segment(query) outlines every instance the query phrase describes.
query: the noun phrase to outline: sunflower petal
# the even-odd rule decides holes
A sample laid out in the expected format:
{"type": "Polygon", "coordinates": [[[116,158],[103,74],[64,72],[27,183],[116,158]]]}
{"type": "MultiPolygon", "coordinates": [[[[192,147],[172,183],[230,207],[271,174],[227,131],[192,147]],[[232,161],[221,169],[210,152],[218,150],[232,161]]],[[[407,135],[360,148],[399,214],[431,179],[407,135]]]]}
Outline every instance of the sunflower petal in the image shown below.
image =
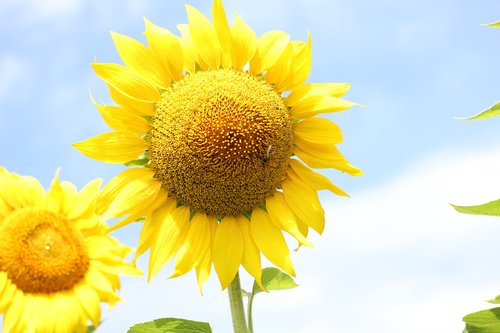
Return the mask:
{"type": "Polygon", "coordinates": [[[201,212],[199,212],[192,218],[186,238],[179,251],[176,257],[174,272],[171,277],[179,276],[185,274],[193,269],[203,258],[210,244],[210,227],[207,215],[201,212]]]}
{"type": "Polygon", "coordinates": [[[100,321],[101,313],[100,300],[98,294],[89,286],[85,284],[80,284],[74,289],[76,297],[78,298],[80,305],[92,322],[95,328],[99,325],[100,321]]]}
{"type": "Polygon", "coordinates": [[[236,222],[235,217],[227,214],[219,224],[213,239],[212,254],[214,266],[218,276],[223,290],[232,282],[237,272],[243,258],[244,246],[243,244],[244,240],[240,227],[236,222]]]}
{"type": "Polygon", "coordinates": [[[276,192],[273,197],[268,197],[266,200],[266,206],[267,210],[272,222],[279,228],[287,232],[297,239],[301,244],[306,246],[313,247],[313,244],[308,241],[303,235],[300,231],[297,225],[296,219],[290,208],[284,198],[282,193],[276,192]]]}
{"type": "Polygon", "coordinates": [[[145,32],[148,43],[155,57],[162,65],[167,74],[173,81],[177,81],[181,79],[183,75],[183,64],[184,60],[182,54],[182,48],[178,37],[176,36],[168,30],[154,24],[145,18],[145,32]]]}
{"type": "Polygon", "coordinates": [[[290,111],[290,117],[296,119],[306,118],[315,116],[322,113],[326,113],[342,111],[354,106],[358,104],[352,102],[335,97],[324,95],[318,96],[313,96],[303,100],[302,102],[292,107],[290,111]]]}
{"type": "Polygon", "coordinates": [[[64,190],[59,179],[60,169],[58,169],[53,179],[50,187],[47,193],[46,199],[45,206],[48,210],[55,212],[61,212],[64,207],[65,195],[64,190]]]}
{"type": "MultiPolygon", "coordinates": [[[[144,253],[153,246],[155,242],[161,226],[163,221],[155,217],[156,215],[154,210],[147,217],[143,225],[139,238],[138,246],[135,253],[132,263],[135,264],[137,258],[144,253]]],[[[166,201],[160,207],[164,212],[171,211],[175,208],[177,203],[175,199],[171,197],[167,197],[166,201]]],[[[162,189],[160,193],[164,190],[162,189]]]]}
{"type": "Polygon", "coordinates": [[[342,135],[340,127],[331,121],[327,119],[323,118],[307,118],[293,125],[294,139],[297,138],[313,143],[322,144],[337,144],[342,143],[342,135]]]}
{"type": "Polygon", "coordinates": [[[158,88],[164,89],[168,87],[170,83],[169,77],[161,65],[159,65],[149,49],[137,40],[115,32],[111,32],[112,37],[119,54],[126,66],[136,72],[154,86],[158,88]]]}
{"type": "Polygon", "coordinates": [[[232,43],[230,26],[229,25],[222,1],[223,0],[214,0],[212,8],[212,13],[214,24],[222,50],[222,64],[223,68],[227,68],[231,67],[231,56],[232,43]]]}
{"type": "Polygon", "coordinates": [[[208,68],[214,70],[219,69],[221,62],[221,48],[217,33],[212,23],[200,12],[195,8],[189,5],[186,5],[186,9],[188,16],[190,30],[193,43],[199,55],[205,62],[208,66],[208,68]]]}
{"type": "MultiPolygon", "coordinates": [[[[203,284],[207,281],[211,273],[212,259],[211,246],[209,246],[205,254],[200,262],[196,267],[196,277],[200,292],[202,295],[202,288],[203,284]]],[[[217,219],[213,216],[208,216],[208,220],[210,228],[210,245],[213,241],[213,238],[218,225],[217,219]]]]}
{"type": "Polygon", "coordinates": [[[291,43],[288,43],[287,47],[286,47],[281,56],[275,64],[269,68],[266,74],[266,79],[269,83],[273,85],[275,90],[278,92],[286,91],[289,85],[290,87],[292,83],[293,74],[291,70],[291,65],[293,54],[293,48],[291,43]]]}
{"type": "Polygon", "coordinates": [[[133,70],[121,65],[116,64],[94,63],[92,67],[98,76],[115,89],[121,93],[133,99],[144,102],[149,102],[153,103],[160,100],[160,92],[150,83],[141,77],[133,70]]]}
{"type": "Polygon", "coordinates": [[[281,56],[287,47],[289,39],[289,36],[284,32],[275,30],[264,33],[257,41],[257,49],[250,61],[250,74],[255,75],[259,74],[265,71],[275,64],[281,56]]]}
{"type": "Polygon", "coordinates": [[[304,100],[311,97],[326,95],[326,96],[339,97],[343,96],[346,92],[350,89],[351,85],[346,83],[305,83],[307,84],[302,84],[295,87],[293,89],[289,95],[285,100],[285,106],[292,106],[296,105],[300,103],[304,100]]]}
{"type": "Polygon", "coordinates": [[[331,145],[317,145],[307,144],[300,142],[301,146],[295,146],[293,152],[296,155],[310,167],[315,168],[333,168],[347,173],[354,176],[358,176],[362,174],[362,171],[352,165],[343,157],[335,146],[331,145]]]}
{"type": "Polygon", "coordinates": [[[268,214],[260,208],[255,208],[252,212],[250,224],[250,229],[254,242],[267,259],[277,266],[279,267],[289,274],[295,277],[295,272],[291,260],[289,250],[284,237],[279,228],[278,228],[272,223],[268,214]]]}
{"type": "Polygon", "coordinates": [[[153,172],[146,168],[128,168],[118,174],[106,184],[99,195],[97,199],[97,206],[96,213],[101,215],[106,211],[113,205],[115,205],[115,201],[117,197],[124,189],[128,184],[142,182],[147,182],[151,179],[153,179],[153,172]]]}
{"type": "Polygon", "coordinates": [[[134,135],[123,132],[110,132],[101,134],[80,142],[74,143],[73,146],[82,153],[90,157],[103,162],[121,164],[133,160],[149,148],[149,144],[145,140],[134,135]]]}
{"type": "MultiPolygon", "coordinates": [[[[185,24],[180,24],[176,26],[180,32],[182,37],[180,40],[180,42],[182,49],[184,67],[188,73],[193,73],[196,71],[196,63],[202,62],[198,58],[198,54],[193,42],[191,34],[189,25],[185,24]]],[[[206,64],[202,67],[204,68],[208,67],[206,64]]]]}
{"type": "Polygon", "coordinates": [[[243,237],[244,246],[244,250],[242,260],[242,265],[250,275],[252,275],[263,291],[265,288],[262,284],[261,280],[262,272],[260,253],[252,237],[250,229],[250,223],[248,219],[241,215],[236,216],[236,220],[241,230],[243,237]]]}
{"type": "Polygon", "coordinates": [[[286,87],[286,91],[304,82],[308,77],[312,67],[312,45],[310,33],[308,33],[308,38],[307,43],[300,42],[296,42],[292,44],[293,48],[293,56],[291,69],[293,77],[291,78],[292,84],[286,87]]]}
{"type": "Polygon", "coordinates": [[[182,206],[169,211],[161,208],[153,212],[153,218],[161,221],[156,241],[152,247],[150,254],[148,280],[151,280],[161,269],[175,254],[182,243],[183,243],[189,229],[189,222],[190,212],[188,206],[182,206]]]}
{"type": "Polygon", "coordinates": [[[233,26],[231,30],[232,40],[232,53],[231,51],[233,68],[238,71],[242,69],[246,65],[256,52],[257,46],[257,38],[255,32],[236,14],[235,20],[233,26]]]}
{"type": "Polygon", "coordinates": [[[155,114],[154,104],[150,102],[139,101],[119,91],[112,87],[113,86],[108,85],[110,93],[110,95],[114,102],[115,102],[125,110],[136,115],[143,116],[151,116],[155,114]]]}
{"type": "Polygon", "coordinates": [[[304,223],[305,223],[320,234],[323,232],[325,223],[324,215],[324,211],[319,200],[319,198],[316,191],[308,187],[303,183],[299,181],[293,181],[288,179],[281,183],[283,190],[285,200],[296,216],[304,223]]]}
{"type": "Polygon", "coordinates": [[[328,178],[323,175],[317,173],[310,169],[299,161],[294,159],[290,159],[289,164],[298,177],[307,185],[313,189],[317,190],[321,190],[325,189],[331,191],[331,192],[340,196],[348,196],[348,194],[338,187],[331,182],[328,178]]]}

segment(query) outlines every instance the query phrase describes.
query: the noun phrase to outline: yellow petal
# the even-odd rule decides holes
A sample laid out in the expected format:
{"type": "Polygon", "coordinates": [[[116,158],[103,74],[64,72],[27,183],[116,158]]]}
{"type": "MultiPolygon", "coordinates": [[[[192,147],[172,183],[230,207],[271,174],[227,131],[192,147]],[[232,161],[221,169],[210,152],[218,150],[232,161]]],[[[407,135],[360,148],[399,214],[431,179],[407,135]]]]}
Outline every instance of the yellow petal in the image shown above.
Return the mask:
{"type": "Polygon", "coordinates": [[[112,217],[116,218],[128,214],[133,214],[134,212],[142,210],[149,206],[156,198],[161,187],[161,182],[147,175],[147,176],[138,179],[127,183],[118,194],[106,211],[106,216],[112,217]]]}
{"type": "MultiPolygon", "coordinates": [[[[177,27],[181,34],[182,38],[180,39],[180,43],[182,48],[183,60],[184,67],[188,73],[193,73],[196,71],[196,63],[201,61],[198,58],[198,54],[193,42],[191,34],[189,25],[185,24],[178,24],[177,27]]],[[[204,68],[206,69],[208,66],[205,64],[204,68]]]]}
{"type": "Polygon", "coordinates": [[[21,290],[17,290],[14,294],[12,302],[10,306],[6,309],[3,320],[3,330],[6,332],[17,332],[18,330],[17,328],[22,318],[23,310],[25,306],[25,299],[24,295],[21,290]]]}
{"type": "Polygon", "coordinates": [[[159,229],[156,241],[152,247],[150,254],[148,280],[154,277],[167,262],[172,259],[182,243],[183,243],[189,229],[189,222],[190,212],[188,206],[182,206],[171,210],[167,210],[160,208],[153,213],[153,218],[161,221],[161,225],[159,229]]]}
{"type": "Polygon", "coordinates": [[[98,76],[115,89],[121,93],[133,99],[144,102],[149,102],[153,103],[160,101],[160,93],[150,82],[140,76],[133,70],[121,65],[115,64],[107,64],[93,63],[92,67],[98,76]]]}
{"type": "Polygon", "coordinates": [[[260,253],[252,237],[250,229],[250,223],[248,219],[241,215],[236,216],[236,220],[239,225],[241,232],[243,236],[244,246],[244,250],[242,260],[242,265],[250,275],[252,275],[263,291],[265,288],[262,284],[261,279],[262,271],[260,253]]]}
{"type": "Polygon", "coordinates": [[[146,168],[128,168],[118,174],[109,181],[100,193],[98,198],[97,205],[96,214],[102,215],[109,207],[113,201],[116,197],[129,182],[146,177],[152,178],[154,174],[152,171],[146,168]]]}
{"type": "Polygon", "coordinates": [[[192,270],[203,258],[210,244],[210,226],[207,215],[199,211],[192,219],[189,226],[189,230],[183,243],[177,254],[175,263],[174,272],[171,277],[174,277],[182,275],[192,270]]]}
{"type": "MultiPolygon", "coordinates": [[[[148,214],[141,230],[137,249],[132,262],[134,265],[137,258],[144,253],[153,246],[156,241],[156,239],[163,221],[157,218],[154,218],[159,216],[152,211],[152,213],[148,214]]],[[[176,208],[177,201],[171,197],[167,197],[166,201],[160,206],[157,208],[165,211],[171,211],[176,208]]],[[[162,189],[160,193],[164,190],[162,189]]]]}
{"type": "Polygon", "coordinates": [[[242,260],[244,251],[243,238],[240,228],[234,216],[226,215],[222,221],[219,224],[215,233],[212,246],[212,254],[215,271],[216,271],[220,281],[222,289],[224,289],[232,282],[235,277],[242,260]]]}
{"type": "Polygon", "coordinates": [[[232,49],[231,51],[233,68],[238,71],[242,69],[249,61],[254,55],[256,51],[257,47],[257,38],[255,32],[236,14],[235,20],[233,26],[231,30],[232,42],[232,49]]]}
{"type": "Polygon", "coordinates": [[[98,109],[101,115],[108,126],[116,131],[121,132],[127,132],[133,134],[139,134],[146,133],[150,129],[150,125],[148,121],[144,118],[138,115],[131,112],[127,109],[123,109],[122,107],[101,105],[97,104],[93,97],[91,95],[91,100],[98,109]]]}
{"type": "Polygon", "coordinates": [[[100,161],[108,163],[121,164],[133,160],[143,153],[149,148],[149,144],[145,140],[134,135],[123,132],[109,132],[98,135],[86,140],[72,144],[75,148],[85,155],[100,161]]]}
{"type": "Polygon", "coordinates": [[[152,116],[155,112],[154,107],[154,103],[150,102],[145,102],[139,101],[124,94],[120,92],[114,88],[112,86],[108,85],[111,97],[116,103],[127,111],[134,114],[141,116],[152,116]]]}
{"type": "Polygon", "coordinates": [[[102,179],[95,179],[83,187],[78,194],[76,201],[79,203],[72,208],[67,214],[67,219],[74,219],[79,217],[85,214],[89,210],[90,206],[94,206],[96,201],[98,192],[100,187],[102,183],[102,179]]]}
{"type": "Polygon", "coordinates": [[[232,45],[231,32],[222,1],[223,0],[214,0],[212,8],[212,13],[214,24],[215,30],[219,39],[222,50],[221,58],[222,67],[227,68],[231,67],[231,53],[232,45]]]}
{"type": "Polygon", "coordinates": [[[209,69],[215,70],[220,68],[221,63],[221,46],[215,29],[211,22],[200,12],[195,8],[189,5],[186,5],[186,9],[188,16],[190,31],[193,43],[197,50],[199,57],[203,59],[208,66],[209,69]]]}
{"type": "Polygon", "coordinates": [[[158,26],[146,19],[145,20],[145,32],[148,43],[157,61],[161,62],[163,68],[167,74],[173,81],[177,81],[181,79],[183,75],[183,63],[182,48],[178,37],[176,36],[168,30],[158,26]]]}
{"type": "Polygon", "coordinates": [[[305,99],[309,98],[323,95],[335,97],[340,97],[346,93],[350,89],[351,85],[346,83],[314,83],[310,84],[302,84],[294,87],[290,94],[285,100],[285,106],[292,106],[296,105],[300,103],[305,99]]]}
{"type": "Polygon", "coordinates": [[[281,183],[283,190],[285,199],[288,205],[296,216],[304,223],[305,223],[320,234],[323,232],[325,223],[324,216],[324,211],[319,200],[319,198],[316,191],[308,187],[303,183],[299,181],[293,181],[288,179],[281,183]]]}
{"type": "Polygon", "coordinates": [[[85,284],[79,284],[75,289],[74,287],[75,294],[79,302],[81,307],[85,312],[92,322],[95,328],[99,325],[101,313],[100,300],[98,294],[89,286],[85,284]]]}
{"type": "Polygon", "coordinates": [[[324,95],[319,96],[313,96],[303,100],[298,104],[292,107],[290,111],[290,117],[296,119],[306,118],[315,116],[322,113],[326,113],[342,111],[348,109],[356,104],[352,102],[335,97],[324,95]]]}
{"type": "MultiPolygon", "coordinates": [[[[196,267],[196,277],[200,292],[202,295],[202,288],[203,284],[207,281],[209,277],[211,272],[212,260],[211,246],[209,246],[204,256],[200,262],[196,267]]],[[[218,223],[216,217],[212,216],[208,216],[208,220],[210,228],[210,244],[212,243],[218,223]]]]}
{"type": "Polygon", "coordinates": [[[288,90],[287,87],[292,84],[292,79],[293,77],[291,69],[291,63],[293,55],[293,48],[291,43],[288,43],[287,47],[286,47],[281,56],[275,64],[269,68],[266,74],[266,79],[269,83],[273,85],[275,90],[279,92],[283,91],[288,90]]]}
{"type": "Polygon", "coordinates": [[[324,144],[338,144],[342,142],[342,133],[340,127],[331,121],[327,119],[323,118],[307,118],[293,125],[294,139],[297,138],[313,143],[324,144]]]}
{"type": "Polygon", "coordinates": [[[354,176],[358,176],[362,174],[362,171],[352,165],[343,157],[335,146],[327,145],[319,145],[305,144],[301,142],[301,147],[295,145],[293,152],[296,155],[310,167],[315,168],[333,168],[347,173],[354,176]]]}
{"type": "Polygon", "coordinates": [[[289,249],[281,232],[272,222],[268,214],[260,208],[255,208],[252,212],[250,224],[250,229],[254,242],[267,259],[277,266],[279,267],[289,274],[295,277],[295,272],[291,261],[289,249]]]}
{"type": "Polygon", "coordinates": [[[348,194],[338,187],[331,182],[328,178],[323,175],[317,173],[310,169],[304,165],[299,161],[294,159],[290,159],[289,164],[297,176],[307,185],[313,189],[317,190],[321,190],[325,189],[331,191],[331,192],[340,196],[348,196],[348,194]]]}
{"type": "Polygon", "coordinates": [[[273,30],[265,33],[258,39],[256,52],[250,61],[250,74],[256,75],[265,71],[275,64],[281,56],[287,47],[289,39],[289,36],[285,32],[273,30]]]}
{"type": "Polygon", "coordinates": [[[141,203],[141,208],[136,208],[131,212],[129,216],[115,224],[107,230],[108,233],[125,226],[131,223],[136,221],[165,204],[168,198],[168,192],[160,187],[156,195],[153,200],[148,204],[149,200],[141,203]]]}
{"type": "Polygon", "coordinates": [[[139,74],[139,75],[157,88],[166,89],[170,84],[170,79],[168,75],[161,65],[156,60],[149,49],[137,40],[115,32],[111,32],[112,37],[119,54],[126,66],[139,74]]]}
{"type": "Polygon", "coordinates": [[[64,206],[65,195],[64,190],[60,183],[59,178],[60,169],[58,169],[55,175],[47,194],[45,206],[48,210],[55,212],[60,212],[63,210],[64,206]]]}
{"type": "Polygon", "coordinates": [[[310,72],[312,65],[312,45],[310,33],[308,33],[308,38],[307,43],[299,42],[292,43],[293,49],[293,57],[291,65],[292,77],[292,83],[286,87],[286,91],[304,82],[307,78],[310,72]]]}
{"type": "Polygon", "coordinates": [[[46,195],[45,190],[38,180],[33,177],[27,176],[19,176],[15,177],[4,177],[0,181],[0,198],[4,198],[0,204],[2,207],[1,211],[7,212],[7,207],[3,207],[6,205],[14,209],[18,209],[23,207],[38,206],[45,200],[46,195]]]}
{"type": "Polygon", "coordinates": [[[300,231],[297,225],[296,219],[290,208],[284,198],[282,193],[276,191],[274,195],[275,196],[266,198],[266,208],[270,217],[272,222],[279,228],[286,231],[299,241],[303,245],[311,247],[314,246],[303,235],[300,231]]]}

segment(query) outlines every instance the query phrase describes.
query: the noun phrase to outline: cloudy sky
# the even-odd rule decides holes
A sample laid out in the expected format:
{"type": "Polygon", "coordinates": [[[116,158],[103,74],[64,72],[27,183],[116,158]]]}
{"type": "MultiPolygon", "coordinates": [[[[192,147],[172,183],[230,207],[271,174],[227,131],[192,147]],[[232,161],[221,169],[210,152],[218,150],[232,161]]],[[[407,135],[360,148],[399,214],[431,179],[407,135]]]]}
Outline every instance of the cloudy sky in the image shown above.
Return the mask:
{"type": "MultiPolygon", "coordinates": [[[[353,87],[346,97],[365,106],[329,116],[343,128],[345,142],[340,148],[350,161],[364,170],[365,176],[354,178],[330,171],[326,174],[351,194],[351,199],[337,198],[327,193],[321,194],[327,215],[327,227],[322,237],[312,236],[315,249],[303,249],[293,255],[300,287],[291,291],[259,296],[255,305],[255,332],[415,333],[420,332],[452,333],[462,331],[462,315],[489,306],[482,301],[500,293],[500,267],[494,260],[499,250],[500,220],[493,218],[459,215],[447,203],[474,204],[500,198],[500,119],[471,122],[455,119],[479,112],[500,99],[497,79],[500,73],[500,30],[479,25],[500,19],[500,3],[496,0],[443,0],[438,2],[429,0],[287,0],[225,0],[229,16],[236,12],[259,34],[274,29],[286,30],[295,39],[304,40],[310,30],[313,40],[313,67],[309,82],[349,82],[353,87]]],[[[62,178],[82,186],[97,176],[109,180],[121,167],[97,162],[78,153],[69,144],[108,130],[88,97],[89,88],[98,99],[110,101],[105,86],[95,77],[89,65],[95,58],[104,62],[119,62],[109,32],[116,31],[142,40],[143,16],[173,31],[177,23],[185,23],[184,0],[111,1],[83,0],[1,0],[0,8],[0,165],[18,173],[35,176],[47,187],[56,169],[62,166],[62,178]]],[[[145,279],[125,278],[122,289],[123,303],[107,314],[99,332],[125,332],[132,323],[168,316],[181,317],[211,322],[214,332],[229,332],[231,328],[227,298],[214,277],[206,284],[204,297],[199,294],[193,274],[167,281],[172,268],[168,266],[148,285],[145,279]]],[[[115,236],[131,246],[136,246],[139,226],[116,231],[115,236]]],[[[190,4],[209,14],[210,0],[191,0],[190,4]]],[[[243,274],[243,284],[249,287],[250,279],[243,274]]],[[[144,268],[147,262],[144,258],[139,264],[144,268]]]]}

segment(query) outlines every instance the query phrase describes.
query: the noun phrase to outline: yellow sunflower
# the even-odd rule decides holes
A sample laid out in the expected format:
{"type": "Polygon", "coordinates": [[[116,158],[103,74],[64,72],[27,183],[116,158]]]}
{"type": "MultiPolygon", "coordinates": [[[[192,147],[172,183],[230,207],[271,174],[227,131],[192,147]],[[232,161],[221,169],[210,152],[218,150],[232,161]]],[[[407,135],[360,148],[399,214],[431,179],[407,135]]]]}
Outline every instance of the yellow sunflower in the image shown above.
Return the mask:
{"type": "Polygon", "coordinates": [[[257,38],[255,32],[237,15],[231,28],[220,0],[213,2],[213,23],[194,7],[186,6],[189,23],[178,25],[179,37],[145,19],[147,46],[132,38],[113,32],[112,37],[124,64],[97,63],[91,64],[98,76],[106,82],[116,106],[95,104],[108,125],[114,130],[74,144],[79,151],[88,156],[107,163],[125,163],[130,167],[112,179],[98,200],[98,211],[113,217],[128,216],[111,229],[119,228],[146,215],[135,258],[150,249],[149,278],[153,277],[169,261],[175,257],[174,277],[195,269],[200,287],[208,277],[213,263],[223,289],[231,283],[241,264],[259,283],[261,276],[261,253],[274,264],[290,274],[295,274],[290,258],[290,252],[282,232],[288,233],[302,245],[311,246],[306,238],[309,227],[321,234],[324,228],[324,213],[316,190],[327,189],[338,195],[347,195],[322,175],[309,168],[333,168],[355,176],[362,173],[344,158],[335,146],[342,141],[341,131],[334,122],[316,115],[348,109],[355,104],[340,98],[351,86],[343,83],[304,83],[311,69],[311,42],[293,41],[283,31],[270,31],[257,38]]]}
{"type": "Polygon", "coordinates": [[[78,192],[73,184],[66,182],[60,182],[57,175],[47,193],[37,180],[31,177],[13,174],[0,167],[0,312],[4,315],[2,333],[36,333],[86,332],[90,320],[95,327],[99,325],[101,314],[101,301],[113,305],[120,299],[116,292],[121,285],[117,274],[141,275],[140,271],[123,261],[124,257],[131,252],[130,248],[120,244],[117,240],[106,235],[107,225],[95,212],[96,202],[101,180],[94,180],[78,192]]]}

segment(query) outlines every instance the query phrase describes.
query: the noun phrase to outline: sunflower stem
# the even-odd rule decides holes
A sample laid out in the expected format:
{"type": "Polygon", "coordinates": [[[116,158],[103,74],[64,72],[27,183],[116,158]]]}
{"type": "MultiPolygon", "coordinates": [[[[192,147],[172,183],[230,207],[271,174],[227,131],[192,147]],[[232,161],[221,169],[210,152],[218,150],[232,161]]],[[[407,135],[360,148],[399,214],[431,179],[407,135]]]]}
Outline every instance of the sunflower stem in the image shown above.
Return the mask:
{"type": "Polygon", "coordinates": [[[234,333],[248,333],[246,322],[242,296],[242,291],[238,271],[234,279],[228,287],[228,291],[231,311],[233,326],[234,333]]]}

